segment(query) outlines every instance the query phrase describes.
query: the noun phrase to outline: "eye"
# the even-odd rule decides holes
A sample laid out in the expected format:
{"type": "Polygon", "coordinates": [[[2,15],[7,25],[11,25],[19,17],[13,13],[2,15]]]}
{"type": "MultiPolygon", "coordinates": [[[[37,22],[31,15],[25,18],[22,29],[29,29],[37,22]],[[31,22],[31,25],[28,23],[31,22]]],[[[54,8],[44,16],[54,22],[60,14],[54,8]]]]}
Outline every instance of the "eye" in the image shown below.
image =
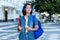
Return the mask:
{"type": "Polygon", "coordinates": [[[28,9],[31,9],[31,6],[29,5],[25,7],[28,9]]]}

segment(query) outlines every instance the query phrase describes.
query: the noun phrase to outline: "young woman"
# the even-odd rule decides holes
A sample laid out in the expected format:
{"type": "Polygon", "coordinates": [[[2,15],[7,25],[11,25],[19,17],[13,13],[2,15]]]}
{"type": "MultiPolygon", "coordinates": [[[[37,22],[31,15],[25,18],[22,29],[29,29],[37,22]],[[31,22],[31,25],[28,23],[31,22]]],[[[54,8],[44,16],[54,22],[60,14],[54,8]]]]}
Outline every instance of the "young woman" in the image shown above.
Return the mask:
{"type": "Polygon", "coordinates": [[[35,40],[34,33],[32,32],[38,29],[38,22],[35,16],[34,24],[35,22],[35,27],[33,29],[33,17],[32,12],[32,8],[30,4],[25,4],[22,11],[23,15],[24,16],[20,16],[21,25],[19,27],[20,32],[19,36],[19,40],[35,40]]]}

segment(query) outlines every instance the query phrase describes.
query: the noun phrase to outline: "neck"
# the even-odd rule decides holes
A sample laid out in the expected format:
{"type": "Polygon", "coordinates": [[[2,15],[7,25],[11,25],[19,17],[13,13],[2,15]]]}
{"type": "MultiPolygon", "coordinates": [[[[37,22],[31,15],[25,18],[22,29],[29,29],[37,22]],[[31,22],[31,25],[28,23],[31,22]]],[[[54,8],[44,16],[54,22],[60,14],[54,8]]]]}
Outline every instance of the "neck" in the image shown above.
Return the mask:
{"type": "Polygon", "coordinates": [[[26,13],[26,17],[27,17],[31,14],[28,13],[26,13]]]}

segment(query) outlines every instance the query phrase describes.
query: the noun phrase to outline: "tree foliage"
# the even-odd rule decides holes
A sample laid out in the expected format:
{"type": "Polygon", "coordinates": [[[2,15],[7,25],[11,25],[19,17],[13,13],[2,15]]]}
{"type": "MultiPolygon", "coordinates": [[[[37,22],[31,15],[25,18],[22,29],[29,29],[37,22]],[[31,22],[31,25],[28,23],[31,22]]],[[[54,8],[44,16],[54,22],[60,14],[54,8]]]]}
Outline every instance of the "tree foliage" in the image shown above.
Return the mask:
{"type": "Polygon", "coordinates": [[[34,6],[35,10],[35,11],[39,12],[43,12],[46,11],[53,14],[56,13],[60,13],[60,0],[34,0],[36,1],[32,1],[32,5],[34,6]]]}

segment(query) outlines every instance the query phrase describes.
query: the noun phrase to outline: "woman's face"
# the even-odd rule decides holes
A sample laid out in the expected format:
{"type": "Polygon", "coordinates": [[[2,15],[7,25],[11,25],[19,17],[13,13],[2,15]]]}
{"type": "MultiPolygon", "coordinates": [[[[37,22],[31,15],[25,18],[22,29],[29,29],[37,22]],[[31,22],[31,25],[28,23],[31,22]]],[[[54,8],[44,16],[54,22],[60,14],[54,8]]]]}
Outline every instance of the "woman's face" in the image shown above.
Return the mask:
{"type": "Polygon", "coordinates": [[[26,8],[26,13],[29,13],[30,15],[31,10],[31,6],[29,5],[27,5],[26,8]]]}

